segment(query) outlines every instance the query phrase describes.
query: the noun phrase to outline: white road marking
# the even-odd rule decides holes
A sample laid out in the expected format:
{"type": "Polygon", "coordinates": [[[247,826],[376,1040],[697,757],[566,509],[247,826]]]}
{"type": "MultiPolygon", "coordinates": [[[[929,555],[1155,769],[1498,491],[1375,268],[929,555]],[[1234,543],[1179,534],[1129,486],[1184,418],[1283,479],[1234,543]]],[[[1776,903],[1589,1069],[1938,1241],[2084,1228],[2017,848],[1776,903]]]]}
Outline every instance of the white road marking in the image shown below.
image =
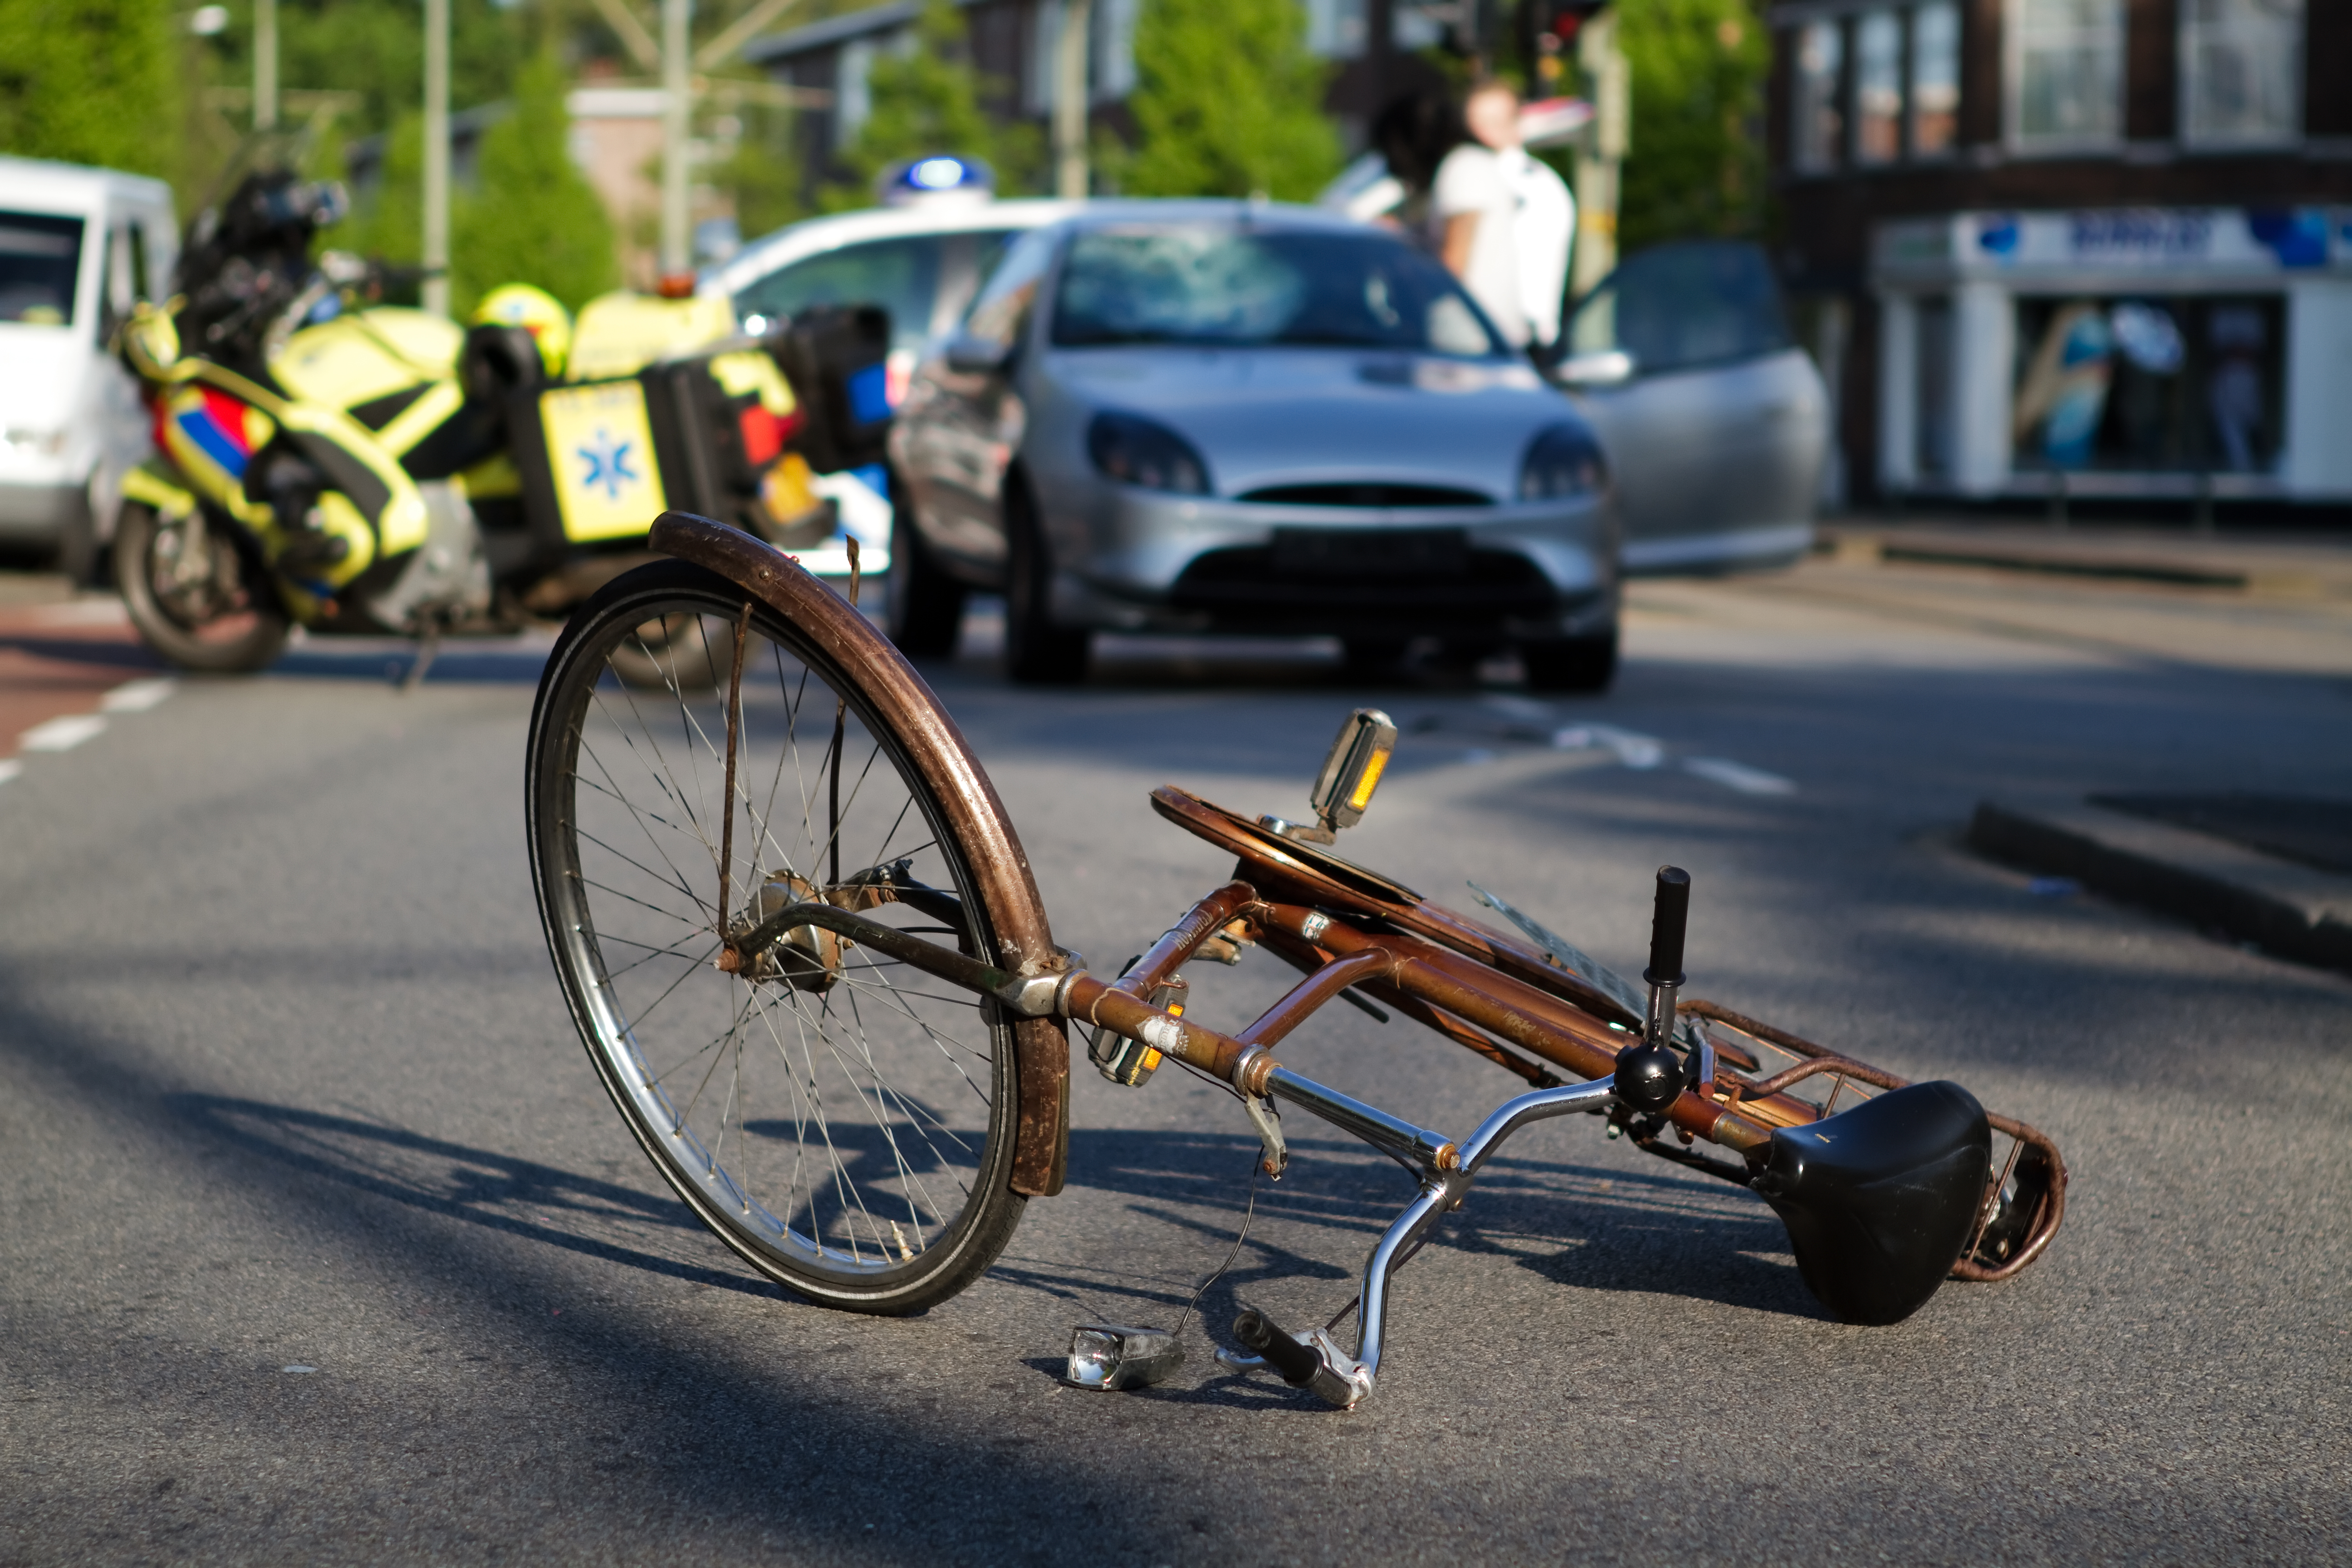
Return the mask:
{"type": "Polygon", "coordinates": [[[23,764],[15,759],[0,760],[0,784],[5,784],[20,775],[23,770],[23,764]]]}
{"type": "Polygon", "coordinates": [[[1787,795],[1796,793],[1797,785],[1787,778],[1726,759],[1699,757],[1684,759],[1680,764],[1685,771],[1744,794],[1759,795],[1787,795]]]}
{"type": "Polygon", "coordinates": [[[107,692],[101,702],[101,711],[109,713],[136,713],[150,710],[172,696],[176,689],[176,681],[171,678],[158,677],[131,680],[107,692]]]}
{"type": "Polygon", "coordinates": [[[43,606],[33,611],[31,618],[37,624],[46,626],[78,626],[127,624],[127,616],[120,600],[110,597],[92,597],[43,606]]]}
{"type": "Polygon", "coordinates": [[[1603,749],[1612,752],[1623,766],[1636,771],[1658,768],[1664,757],[1664,743],[1658,739],[1603,724],[1589,723],[1563,728],[1554,732],[1550,743],[1558,750],[1584,750],[1603,749]]]}
{"type": "Polygon", "coordinates": [[[60,752],[73,748],[95,737],[107,728],[107,720],[95,714],[63,716],[47,721],[23,732],[19,737],[19,747],[29,752],[60,752]]]}
{"type": "Polygon", "coordinates": [[[1512,718],[1536,723],[1549,724],[1556,716],[1550,705],[1534,700],[1503,693],[1494,693],[1481,699],[1482,706],[1512,718]]]}

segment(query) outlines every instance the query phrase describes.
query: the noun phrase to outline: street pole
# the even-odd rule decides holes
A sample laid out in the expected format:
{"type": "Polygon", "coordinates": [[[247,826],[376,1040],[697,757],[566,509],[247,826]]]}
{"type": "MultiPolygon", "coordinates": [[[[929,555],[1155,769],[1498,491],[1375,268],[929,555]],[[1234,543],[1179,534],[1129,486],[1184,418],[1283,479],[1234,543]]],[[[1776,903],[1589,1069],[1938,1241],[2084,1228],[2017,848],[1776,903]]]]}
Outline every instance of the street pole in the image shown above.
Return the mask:
{"type": "Polygon", "coordinates": [[[1088,195],[1087,138],[1089,101],[1089,47],[1091,0],[1062,0],[1061,32],[1058,41],[1053,127],[1056,169],[1056,195],[1065,199],[1082,199],[1088,195]]]}
{"type": "Polygon", "coordinates": [[[690,227],[688,149],[691,100],[689,32],[691,0],[662,0],[664,121],[659,268],[664,281],[690,273],[692,262],[690,227]]]}
{"type": "Polygon", "coordinates": [[[276,0],[256,0],[254,22],[254,68],[253,128],[258,132],[272,129],[277,124],[278,101],[278,50],[276,0]]]}
{"type": "Polygon", "coordinates": [[[1577,34],[1578,55],[1595,108],[1589,145],[1576,158],[1574,194],[1578,209],[1578,232],[1574,245],[1571,291],[1578,296],[1589,291],[1613,269],[1616,260],[1620,171],[1630,146],[1630,71],[1615,38],[1617,16],[1607,11],[1586,21],[1577,34]]]}
{"type": "Polygon", "coordinates": [[[422,285],[422,304],[426,312],[446,317],[450,310],[447,269],[450,259],[449,0],[425,0],[424,147],[423,152],[423,265],[428,274],[422,285]]]}

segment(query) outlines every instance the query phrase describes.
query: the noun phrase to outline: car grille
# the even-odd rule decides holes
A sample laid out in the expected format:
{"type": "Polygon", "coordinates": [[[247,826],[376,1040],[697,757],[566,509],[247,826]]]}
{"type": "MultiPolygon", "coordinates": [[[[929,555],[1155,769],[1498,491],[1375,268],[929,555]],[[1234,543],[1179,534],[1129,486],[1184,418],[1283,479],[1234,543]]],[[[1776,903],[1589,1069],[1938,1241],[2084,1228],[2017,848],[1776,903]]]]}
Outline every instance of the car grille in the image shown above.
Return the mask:
{"type": "Polygon", "coordinates": [[[1304,507],[1419,509],[1492,506],[1492,498],[1476,491],[1446,487],[1378,483],[1328,483],[1271,487],[1249,492],[1237,499],[1244,502],[1304,507]]]}
{"type": "Polygon", "coordinates": [[[1461,530],[1276,530],[1272,545],[1211,551],[1192,562],[1171,590],[1172,605],[1212,613],[1221,625],[1302,633],[1384,629],[1398,633],[1494,631],[1496,618],[1555,614],[1558,595],[1538,567],[1515,552],[1475,549],[1461,530]]]}

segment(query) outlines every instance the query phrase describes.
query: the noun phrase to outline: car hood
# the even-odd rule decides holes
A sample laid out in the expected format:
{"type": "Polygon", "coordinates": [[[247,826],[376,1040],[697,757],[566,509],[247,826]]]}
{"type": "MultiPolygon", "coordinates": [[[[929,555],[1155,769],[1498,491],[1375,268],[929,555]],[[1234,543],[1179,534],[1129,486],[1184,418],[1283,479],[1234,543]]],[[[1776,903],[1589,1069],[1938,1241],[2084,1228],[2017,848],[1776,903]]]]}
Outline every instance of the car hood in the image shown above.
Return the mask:
{"type": "Polygon", "coordinates": [[[1550,424],[1582,422],[1572,405],[1522,364],[1381,352],[1309,349],[1188,349],[1155,348],[1061,351],[1047,357],[1045,374],[1080,413],[1113,408],[1160,421],[1192,442],[1207,461],[1218,493],[1231,497],[1270,485],[1360,481],[1434,484],[1475,489],[1501,501],[1513,495],[1522,458],[1534,433],[1550,424]]]}

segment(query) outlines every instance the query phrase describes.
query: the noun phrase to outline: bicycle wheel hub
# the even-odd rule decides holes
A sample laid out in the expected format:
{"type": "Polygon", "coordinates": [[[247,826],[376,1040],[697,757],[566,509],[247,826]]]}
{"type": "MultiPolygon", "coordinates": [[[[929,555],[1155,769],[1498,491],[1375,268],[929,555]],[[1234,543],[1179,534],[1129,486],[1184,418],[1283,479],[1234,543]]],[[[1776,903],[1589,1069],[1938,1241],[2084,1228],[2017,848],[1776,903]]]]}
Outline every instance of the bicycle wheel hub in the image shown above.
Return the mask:
{"type": "MultiPolygon", "coordinates": [[[[835,933],[817,926],[794,927],[756,957],[746,978],[755,981],[781,982],[797,990],[818,993],[831,990],[839,977],[846,941],[835,933]]],[[[823,894],[814,883],[787,871],[772,877],[754,892],[743,922],[744,930],[751,930],[776,913],[797,903],[819,901],[823,894]]]]}

